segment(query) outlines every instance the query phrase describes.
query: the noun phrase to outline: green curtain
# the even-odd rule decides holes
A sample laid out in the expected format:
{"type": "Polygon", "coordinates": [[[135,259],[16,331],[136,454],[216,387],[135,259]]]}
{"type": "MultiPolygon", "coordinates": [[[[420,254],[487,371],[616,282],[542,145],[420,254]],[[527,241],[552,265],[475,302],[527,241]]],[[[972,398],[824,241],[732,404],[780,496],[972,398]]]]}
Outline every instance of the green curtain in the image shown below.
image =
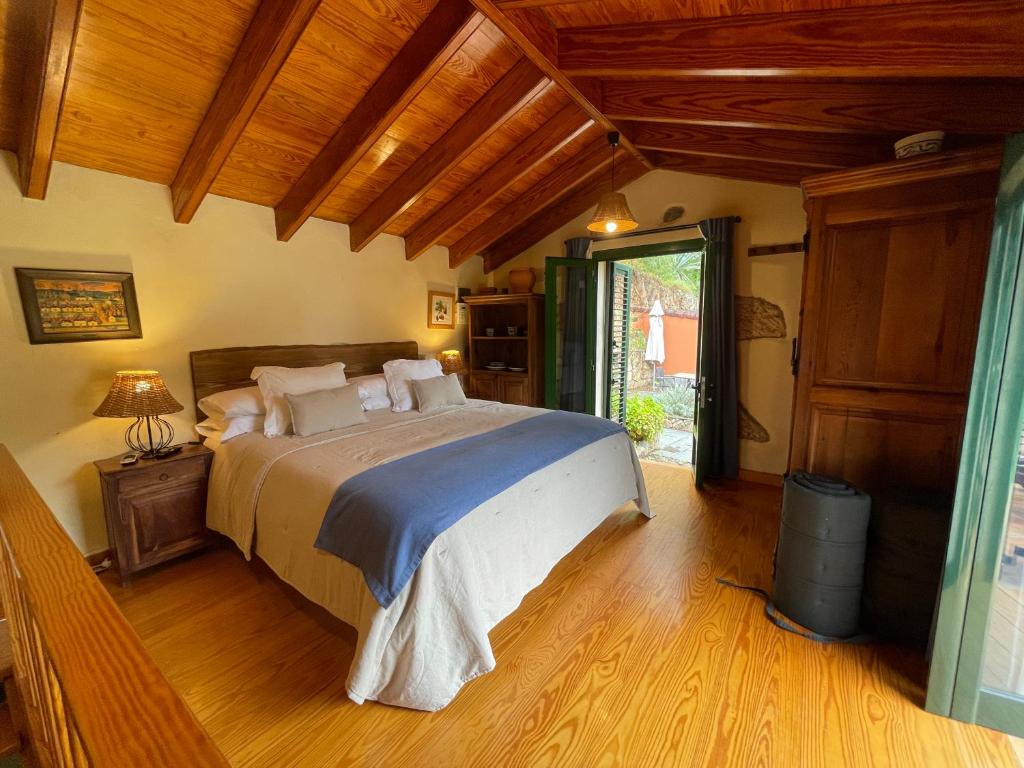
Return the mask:
{"type": "Polygon", "coordinates": [[[733,238],[734,216],[703,220],[699,226],[706,242],[701,293],[699,355],[700,392],[697,419],[697,441],[695,463],[695,481],[700,488],[706,478],[732,478],[738,476],[738,428],[737,369],[734,282],[733,274],[734,254],[733,238]]]}
{"type": "MultiPolygon", "coordinates": [[[[587,301],[586,268],[582,267],[567,267],[565,277],[565,301],[562,310],[563,323],[562,332],[562,353],[559,400],[558,405],[560,410],[585,413],[587,409],[586,394],[587,371],[586,360],[586,311],[587,301]]],[[[586,260],[590,245],[590,239],[586,237],[577,237],[565,241],[566,257],[586,260]]]]}

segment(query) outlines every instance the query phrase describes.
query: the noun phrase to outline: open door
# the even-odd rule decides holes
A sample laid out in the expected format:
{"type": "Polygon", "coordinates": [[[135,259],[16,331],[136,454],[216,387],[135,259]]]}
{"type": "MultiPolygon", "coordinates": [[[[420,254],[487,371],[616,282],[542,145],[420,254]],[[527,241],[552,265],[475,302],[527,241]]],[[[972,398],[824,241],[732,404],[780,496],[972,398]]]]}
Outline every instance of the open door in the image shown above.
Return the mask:
{"type": "Polygon", "coordinates": [[[704,337],[707,330],[704,320],[707,309],[705,292],[707,259],[702,259],[700,273],[700,293],[697,335],[697,359],[696,372],[693,387],[694,391],[693,440],[692,450],[695,486],[701,489],[709,473],[710,457],[707,450],[700,451],[700,436],[703,425],[704,433],[708,434],[709,407],[712,397],[713,382],[709,382],[704,372],[709,370],[710,361],[703,358],[708,349],[704,337]]]}
{"type": "Polygon", "coordinates": [[[594,414],[596,399],[597,263],[586,259],[550,257],[545,262],[545,406],[552,409],[594,414]]]}
{"type": "Polygon", "coordinates": [[[631,305],[632,271],[627,265],[612,261],[608,282],[607,379],[606,417],[621,424],[625,422],[625,417],[628,381],[629,351],[629,342],[631,326],[631,305]]]}
{"type": "Polygon", "coordinates": [[[1007,142],[995,222],[951,531],[945,564],[928,689],[927,709],[1024,737],[1024,133],[1007,142]]]}

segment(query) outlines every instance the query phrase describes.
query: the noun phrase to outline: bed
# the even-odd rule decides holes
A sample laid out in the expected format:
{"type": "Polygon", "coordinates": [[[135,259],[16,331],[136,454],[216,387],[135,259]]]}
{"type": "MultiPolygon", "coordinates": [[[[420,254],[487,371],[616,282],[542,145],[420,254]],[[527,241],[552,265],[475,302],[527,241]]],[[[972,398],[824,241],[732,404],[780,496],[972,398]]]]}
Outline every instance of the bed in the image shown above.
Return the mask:
{"type": "MultiPolygon", "coordinates": [[[[231,539],[246,557],[258,556],[286,583],[357,630],[358,641],[347,681],[347,695],[355,702],[374,701],[432,712],[447,705],[466,682],[496,667],[487,633],[543,581],[554,565],[614,511],[632,501],[643,516],[651,517],[638,461],[628,438],[620,432],[588,445],[521,479],[471,511],[434,539],[411,578],[386,608],[374,597],[358,567],[313,546],[334,493],[345,480],[396,459],[504,427],[547,412],[538,409],[474,400],[436,413],[369,411],[367,423],[306,437],[291,436],[269,439],[255,432],[222,443],[209,439],[206,444],[215,452],[207,505],[207,526],[231,539]]],[[[391,342],[382,344],[229,348],[191,353],[195,402],[210,393],[251,385],[248,372],[260,365],[308,366],[343,361],[350,377],[379,373],[387,360],[418,357],[415,342],[391,342]]]]}

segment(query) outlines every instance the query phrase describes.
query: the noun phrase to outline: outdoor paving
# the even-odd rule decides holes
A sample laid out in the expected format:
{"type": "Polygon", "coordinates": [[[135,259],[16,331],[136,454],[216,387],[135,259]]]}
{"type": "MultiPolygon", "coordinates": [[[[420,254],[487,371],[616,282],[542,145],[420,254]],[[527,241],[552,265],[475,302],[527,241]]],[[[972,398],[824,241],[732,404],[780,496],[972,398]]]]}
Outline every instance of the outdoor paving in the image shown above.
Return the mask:
{"type": "Polygon", "coordinates": [[[665,428],[659,437],[657,446],[645,457],[651,460],[677,464],[691,464],[693,439],[690,432],[669,428],[665,428]]]}

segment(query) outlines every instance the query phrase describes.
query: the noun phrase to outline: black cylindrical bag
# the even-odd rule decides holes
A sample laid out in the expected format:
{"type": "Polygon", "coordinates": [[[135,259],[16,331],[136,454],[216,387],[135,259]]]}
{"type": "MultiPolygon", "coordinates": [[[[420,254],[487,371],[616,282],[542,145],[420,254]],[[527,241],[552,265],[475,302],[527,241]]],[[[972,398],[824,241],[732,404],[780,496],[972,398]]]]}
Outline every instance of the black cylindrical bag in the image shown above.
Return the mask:
{"type": "Polygon", "coordinates": [[[866,542],[871,503],[870,497],[844,481],[797,471],[788,477],[784,485],[782,520],[775,560],[773,603],[780,612],[818,634],[838,638],[850,637],[859,631],[866,542]]]}

